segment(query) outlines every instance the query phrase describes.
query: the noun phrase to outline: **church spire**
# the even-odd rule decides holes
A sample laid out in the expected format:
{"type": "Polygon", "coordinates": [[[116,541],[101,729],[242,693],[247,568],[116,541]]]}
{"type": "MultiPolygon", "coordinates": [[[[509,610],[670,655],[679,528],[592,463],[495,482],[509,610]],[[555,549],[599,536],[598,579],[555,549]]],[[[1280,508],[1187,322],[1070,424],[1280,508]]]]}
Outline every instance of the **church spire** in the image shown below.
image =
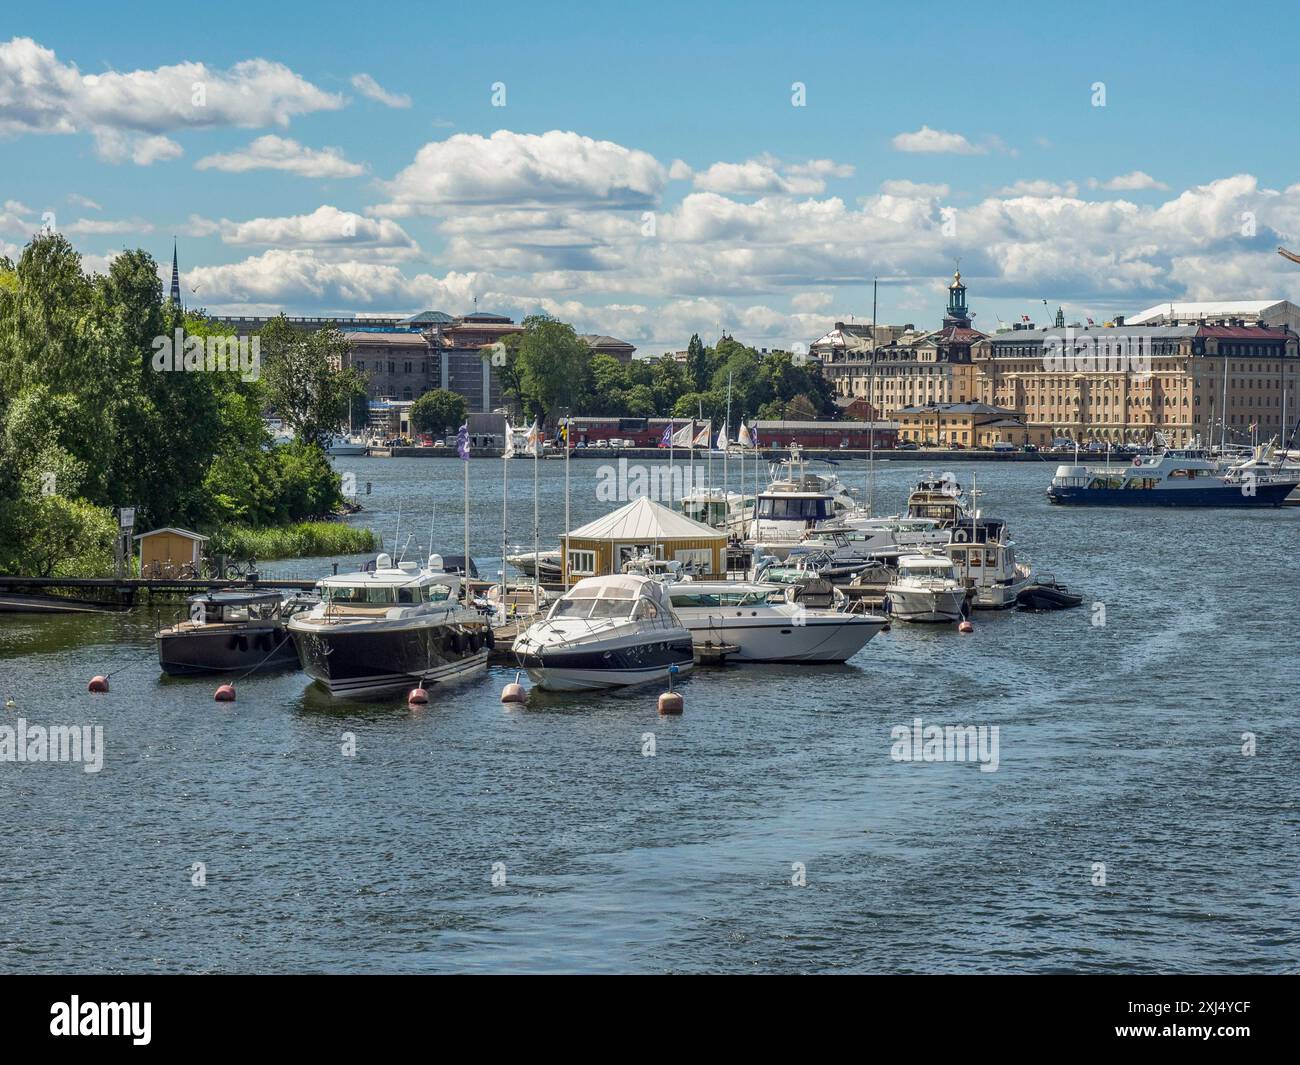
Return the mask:
{"type": "Polygon", "coordinates": [[[173,259],[170,292],[170,301],[179,308],[181,305],[181,298],[179,278],[177,246],[176,238],[174,237],[173,259]]]}
{"type": "Polygon", "coordinates": [[[949,296],[945,320],[945,325],[956,325],[970,327],[970,316],[966,302],[966,287],[962,282],[958,263],[957,268],[954,272],[952,283],[948,286],[949,296]]]}

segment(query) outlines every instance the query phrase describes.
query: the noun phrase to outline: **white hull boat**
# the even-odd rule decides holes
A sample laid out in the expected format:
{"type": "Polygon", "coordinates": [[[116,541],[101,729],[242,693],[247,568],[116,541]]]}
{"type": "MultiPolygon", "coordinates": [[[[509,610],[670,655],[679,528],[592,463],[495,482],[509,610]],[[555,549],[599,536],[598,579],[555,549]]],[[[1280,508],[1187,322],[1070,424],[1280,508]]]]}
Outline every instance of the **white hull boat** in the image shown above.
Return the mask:
{"type": "Polygon", "coordinates": [[[890,616],[902,621],[917,622],[951,622],[961,620],[966,610],[967,588],[960,580],[954,563],[946,556],[928,554],[903,556],[899,559],[897,576],[887,587],[885,592],[890,616]]]}
{"type": "Polygon", "coordinates": [[[533,684],[551,691],[588,691],[667,679],[674,672],[686,672],[694,664],[691,635],[672,611],[662,583],[639,575],[619,575],[583,579],[554,604],[546,619],[533,624],[517,638],[512,648],[533,684]]]}
{"type": "Polygon", "coordinates": [[[810,608],[787,600],[785,587],[755,583],[724,582],[697,582],[670,587],[669,594],[674,611],[688,630],[697,650],[728,645],[738,648],[730,657],[738,661],[759,662],[843,663],[854,656],[888,623],[886,618],[869,614],[848,614],[831,608],[810,608]]]}

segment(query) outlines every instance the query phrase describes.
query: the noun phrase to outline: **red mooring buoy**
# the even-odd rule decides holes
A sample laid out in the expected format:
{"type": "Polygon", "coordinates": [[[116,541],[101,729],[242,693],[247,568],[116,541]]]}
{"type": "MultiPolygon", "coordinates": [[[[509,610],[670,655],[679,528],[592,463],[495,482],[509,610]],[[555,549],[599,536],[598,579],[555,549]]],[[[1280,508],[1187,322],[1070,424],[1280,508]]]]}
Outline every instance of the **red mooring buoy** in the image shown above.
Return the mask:
{"type": "Polygon", "coordinates": [[[958,629],[960,633],[967,634],[974,632],[974,627],[972,622],[968,620],[962,620],[959,624],[958,629]]]}
{"type": "Polygon", "coordinates": [[[658,698],[658,713],[662,715],[679,715],[683,713],[684,707],[684,700],[680,693],[672,691],[662,692],[658,698]]]}
{"type": "Polygon", "coordinates": [[[94,693],[106,693],[110,690],[107,678],[101,675],[96,675],[88,682],[88,691],[94,693]]]}
{"type": "Polygon", "coordinates": [[[422,687],[418,687],[408,692],[408,705],[424,705],[428,703],[428,694],[422,687]]]}
{"type": "Polygon", "coordinates": [[[235,701],[236,697],[235,689],[232,684],[222,684],[216,690],[214,700],[220,702],[228,702],[235,701]]]}
{"type": "Polygon", "coordinates": [[[504,686],[499,700],[503,703],[524,703],[527,699],[527,693],[525,688],[518,682],[510,682],[504,686]]]}

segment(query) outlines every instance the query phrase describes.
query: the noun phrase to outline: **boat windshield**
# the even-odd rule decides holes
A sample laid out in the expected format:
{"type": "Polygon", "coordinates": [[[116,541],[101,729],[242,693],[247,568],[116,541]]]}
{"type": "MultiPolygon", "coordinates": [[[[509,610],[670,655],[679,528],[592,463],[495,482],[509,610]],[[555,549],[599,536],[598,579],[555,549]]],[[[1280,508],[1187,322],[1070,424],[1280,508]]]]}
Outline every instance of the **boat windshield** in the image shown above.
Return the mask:
{"type": "Polygon", "coordinates": [[[551,610],[550,618],[579,618],[592,619],[625,618],[632,615],[636,600],[632,599],[606,598],[566,598],[558,601],[551,610]]]}
{"type": "Polygon", "coordinates": [[[758,515],[759,519],[794,520],[821,520],[829,517],[825,499],[814,497],[797,497],[783,498],[778,496],[770,497],[759,497],[758,506],[758,515]]]}
{"type": "Polygon", "coordinates": [[[731,606],[748,606],[766,604],[773,595],[779,597],[780,593],[767,591],[759,592],[702,592],[674,591],[671,596],[673,607],[708,607],[731,606]]]}
{"type": "Polygon", "coordinates": [[[342,586],[325,586],[322,591],[322,598],[325,603],[334,606],[390,606],[413,605],[420,603],[444,601],[448,599],[451,590],[445,585],[412,586],[408,585],[361,584],[342,586]]]}

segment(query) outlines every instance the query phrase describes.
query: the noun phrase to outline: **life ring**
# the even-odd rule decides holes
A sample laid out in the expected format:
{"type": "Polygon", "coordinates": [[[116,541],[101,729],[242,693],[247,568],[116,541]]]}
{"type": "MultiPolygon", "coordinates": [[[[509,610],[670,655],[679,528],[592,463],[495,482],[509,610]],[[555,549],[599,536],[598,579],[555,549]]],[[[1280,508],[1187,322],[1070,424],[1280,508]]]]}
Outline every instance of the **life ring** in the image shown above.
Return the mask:
{"type": "Polygon", "coordinates": [[[1140,467],[1142,464],[1142,460],[1140,456],[1135,456],[1133,460],[1133,467],[1140,467]]]}
{"type": "Polygon", "coordinates": [[[963,527],[959,527],[953,531],[952,538],[952,542],[957,543],[965,543],[969,541],[969,531],[963,527]]]}

